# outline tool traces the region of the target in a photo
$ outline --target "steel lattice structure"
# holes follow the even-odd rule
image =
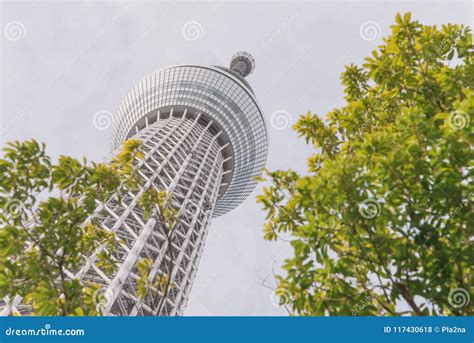
[[[140,175],[145,181],[144,189],[121,196],[121,203],[116,196],[106,203],[101,205],[96,215],[102,226],[116,232],[117,236],[124,242],[115,255],[121,263],[116,275],[107,275],[94,264],[94,258],[90,259],[88,265],[80,271],[80,279],[103,284],[107,290],[105,294],[106,301],[105,314],[126,315],[180,315],[184,309],[200,255],[204,244],[212,208],[217,200],[220,180],[224,172],[223,166],[226,161],[222,153],[226,146],[220,146],[218,140],[220,135],[212,130],[212,122],[204,123],[200,115],[192,116],[185,111],[180,113],[173,109],[168,118],[159,120],[139,132],[135,137],[143,140],[145,157],[140,167]],[[168,243],[162,225],[153,217],[145,222],[142,211],[137,207],[137,200],[141,192],[150,187],[168,190],[176,204],[179,204],[179,221],[174,229],[172,239],[173,259],[166,252]],[[136,263],[141,258],[148,258],[155,261],[149,277],[151,279],[172,267],[171,279],[177,286],[169,289],[166,302],[159,314],[156,309],[159,300],[163,295],[160,289],[158,298],[150,292],[143,301],[136,294],[136,282],[138,278]]]
[[[139,173],[145,182],[143,188],[127,194],[116,195],[105,203],[97,202],[97,208],[93,215],[102,227],[115,232],[124,244],[114,254],[120,262],[118,270],[110,276],[96,265],[96,255],[91,256],[84,267],[75,273],[68,272],[69,277],[102,284],[105,291],[105,314],[130,316],[143,315],[181,315],[185,308],[204,244],[211,218],[224,214],[239,205],[255,188],[255,177],[261,174],[267,155],[267,130],[263,114],[249,85],[244,79],[256,67],[253,58],[247,53],[237,53],[232,60],[230,68],[190,65],[175,66],[163,69],[149,75],[130,91],[114,117],[112,129],[112,150],[116,151],[126,139],[133,137],[143,141],[145,157],[139,164]],[[163,226],[154,215],[147,221],[137,204],[140,195],[149,187],[168,191],[179,210],[177,223],[171,240],[173,260],[166,253],[168,246]],[[150,291],[142,301],[136,294],[138,274],[137,263],[141,258],[149,258],[154,262],[149,278],[153,279],[171,269],[171,278],[176,287],[170,288],[160,312],[157,307],[164,294],[159,290]],[[15,302],[9,306],[10,310],[15,306]]]

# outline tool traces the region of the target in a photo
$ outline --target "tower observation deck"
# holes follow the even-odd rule
[[[181,315],[186,305],[202,251],[211,218],[223,215],[236,207],[246,199],[256,186],[255,177],[261,174],[267,155],[267,130],[263,114],[256,100],[254,92],[244,78],[254,70],[255,62],[249,53],[237,53],[232,60],[229,68],[214,66],[184,65],[174,66],[159,70],[147,76],[132,89],[121,104],[113,119],[111,145],[113,150],[119,149],[122,143],[130,137],[142,140],[145,156],[139,167],[144,186],[135,192],[113,197],[105,203],[100,203],[94,215],[102,226],[116,233],[123,243],[116,253],[120,264],[113,275],[109,275],[95,265],[93,256],[76,276],[85,281],[92,281],[103,285],[107,302],[104,309],[105,315]],[[178,219],[171,240],[166,240],[162,225],[154,216],[146,221],[137,205],[140,194],[148,187],[154,187],[158,190],[167,190],[179,210]],[[152,279],[168,271],[174,286],[164,295],[160,290],[148,293],[144,299],[137,296],[138,262],[142,258],[152,259],[153,263],[149,278]],[[166,253],[168,241],[171,241],[172,258]],[[156,307],[163,297],[164,306]]]

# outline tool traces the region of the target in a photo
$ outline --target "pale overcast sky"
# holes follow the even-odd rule
[[[56,1],[46,2],[1,2],[1,109],[0,142],[33,138],[45,142],[52,157],[62,154],[101,160],[109,151],[110,130],[99,130],[94,126],[93,117],[99,111],[114,112],[126,94],[141,78],[157,69],[176,64],[227,65],[235,52],[245,50],[256,58],[256,70],[247,78],[254,89],[269,124],[269,153],[267,167],[273,169],[289,167],[303,173],[306,169],[306,159],[312,151],[290,129],[288,123],[309,110],[321,115],[344,103],[339,77],[345,64],[353,62],[359,64],[386,36],[397,12],[412,11],[412,17],[426,24],[462,23],[472,25],[472,1],[413,1],[409,2],[381,1],[326,1],[300,2],[294,1],[230,2],[98,1],[76,2]],[[233,212],[213,220],[185,315],[286,315],[285,311],[271,303],[271,291],[261,285],[261,279],[271,275],[273,261],[281,262],[292,250],[284,243],[270,243],[263,240],[262,229],[265,214],[256,206],[255,197],[262,190],[260,186],[245,202]],[[272,276],[267,279],[272,286]]]

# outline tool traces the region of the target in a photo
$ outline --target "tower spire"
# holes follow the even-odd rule
[[[243,77],[245,77],[250,74],[252,73],[255,68],[255,61],[252,55],[247,52],[237,52],[237,53],[233,55],[230,65],[230,69],[239,75]]]

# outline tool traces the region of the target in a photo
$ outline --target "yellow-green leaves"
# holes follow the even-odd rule
[[[154,275],[150,275],[153,267],[153,261],[147,258],[143,258],[138,261],[137,265],[139,278],[137,281],[137,294],[140,298],[144,300],[149,291],[153,296],[162,298],[160,301],[164,300],[163,299],[163,294],[166,296],[170,288],[177,288],[176,284],[170,280],[170,276],[162,271],[158,271],[162,274]],[[157,294],[159,290],[160,294]]]
[[[150,217],[154,211],[160,218],[164,222],[165,226],[169,228],[173,228],[177,220],[178,207],[173,206],[172,199],[168,192],[166,190],[162,190],[158,191],[152,186],[145,190],[140,198],[140,207],[144,210],[144,214],[146,219],[150,218]]]
[[[145,258],[138,260],[137,266],[139,273],[139,278],[137,282],[137,295],[142,299],[144,299],[151,285],[151,283],[149,279],[149,275],[153,265],[153,261],[149,259]]]
[[[33,140],[21,142],[8,143],[0,163],[0,298],[7,296],[11,299],[17,295],[24,297],[24,302],[32,307],[32,313],[36,315],[96,315],[101,314],[97,306],[101,300],[98,294],[100,287],[92,285],[84,285],[66,276],[66,270],[77,271],[85,264],[85,259],[96,253],[96,266],[112,276],[116,269],[116,261],[113,253],[120,243],[114,233],[102,228],[97,218],[87,222],[96,207],[96,199],[106,202],[115,194],[139,188],[141,180],[138,176],[138,161],[144,157],[141,140],[133,139],[126,142],[116,158],[109,164],[88,163],[85,159],[81,161],[71,157],[61,156],[56,163],[52,163],[50,157],[46,155],[45,146]],[[155,206],[151,201],[149,207]]]
[[[52,182],[57,185],[60,190],[64,190],[69,187],[75,184],[79,180],[80,180],[82,175],[86,170],[81,163],[77,160],[73,158],[65,156],[60,156],[58,165],[53,169],[52,176]],[[74,190],[71,191],[74,193]]]
[[[125,185],[130,189],[134,190],[138,188],[138,185],[140,185],[141,179],[138,174],[138,170],[136,167],[136,163],[140,160],[144,158],[144,154],[142,150],[142,144],[141,140],[137,139],[129,139],[123,143],[122,147],[119,153],[114,157],[111,165],[117,173],[123,177]]]
[[[472,268],[473,168],[474,153],[472,149],[473,136],[474,96],[472,91],[474,76],[472,39],[469,27],[449,23],[440,29],[413,21],[408,13],[396,16],[390,36],[366,59],[364,66],[348,65],[341,78],[347,103],[343,107],[332,110],[323,119],[309,112],[301,117],[294,127],[298,134],[317,149],[308,160],[309,176],[301,176],[291,171],[265,172],[269,183],[257,200],[268,214],[263,229],[264,239],[290,241],[294,255],[284,261],[285,276],[279,278],[278,294],[286,294],[289,301],[285,306],[293,313],[303,315],[472,315],[472,306],[453,306],[452,291],[461,288],[473,295]]]

